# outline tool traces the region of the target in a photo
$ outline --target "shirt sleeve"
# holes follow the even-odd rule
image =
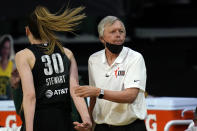
[[[145,91],[146,81],[146,69],[144,60],[141,54],[135,58],[135,61],[131,63],[129,63],[125,78],[124,82],[124,86],[125,90],[127,88],[138,88],[142,90],[143,91]]]

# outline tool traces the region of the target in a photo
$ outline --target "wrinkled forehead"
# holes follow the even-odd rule
[[[113,27],[114,24],[120,24],[120,28],[122,28],[125,32],[125,28],[124,25],[121,21],[117,20],[114,20],[116,21],[106,23],[104,26],[104,30],[109,28]]]

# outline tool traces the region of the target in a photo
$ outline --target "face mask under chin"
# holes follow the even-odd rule
[[[123,47],[123,43],[122,45],[117,45],[106,42],[106,46],[109,51],[114,54],[118,54],[122,51]]]

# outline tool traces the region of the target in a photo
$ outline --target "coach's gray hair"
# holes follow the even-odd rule
[[[118,18],[114,16],[107,16],[105,17],[99,22],[98,27],[98,31],[99,37],[102,37],[104,33],[105,26],[108,24],[108,25],[112,25],[114,22],[118,20],[119,21],[120,21],[124,29],[125,33],[126,33],[125,27],[122,21]]]

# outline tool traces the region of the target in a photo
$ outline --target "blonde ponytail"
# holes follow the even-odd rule
[[[47,48],[45,52],[46,54],[50,54],[54,51],[54,47],[56,43],[60,48],[63,52],[63,50],[61,43],[58,40],[57,36],[55,35],[54,31],[69,32],[74,33],[75,29],[76,26],[80,24],[82,19],[86,17],[84,13],[80,14],[84,9],[84,7],[80,7],[72,9],[68,9],[68,8],[61,14],[54,13],[56,14],[54,14],[50,13],[48,9],[42,6],[38,6],[33,13],[33,14],[37,21],[33,20],[37,23],[33,23],[37,25],[37,33],[39,33],[39,36],[42,41],[46,41],[49,42],[49,46],[45,48]],[[32,19],[34,19],[33,17]],[[31,31],[31,28],[30,29]]]

